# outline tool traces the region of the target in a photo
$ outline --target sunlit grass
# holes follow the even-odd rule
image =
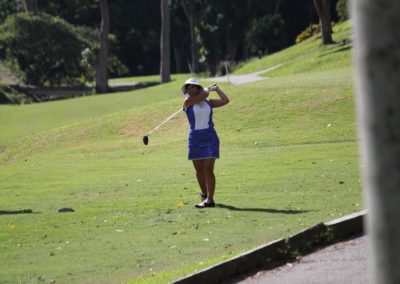
[[[283,51],[272,54],[259,59],[253,59],[239,69],[235,70],[234,74],[244,74],[262,70],[279,64],[283,64],[283,66],[267,74],[268,76],[277,75],[295,74],[305,72],[312,72],[332,69],[346,67],[351,65],[350,52],[351,45],[351,22],[348,21],[337,24],[333,29],[333,39],[337,44],[324,47],[321,44],[321,35],[316,35],[298,44],[291,46]],[[343,39],[350,42],[343,43]]]

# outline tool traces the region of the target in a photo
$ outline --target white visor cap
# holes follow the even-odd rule
[[[197,79],[193,78],[189,78],[191,79],[186,80],[184,84],[183,84],[181,88],[182,92],[182,94],[185,94],[186,85],[195,85],[201,87],[199,88],[203,88],[202,86]]]

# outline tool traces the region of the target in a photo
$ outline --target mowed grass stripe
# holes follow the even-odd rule
[[[4,144],[18,138],[35,133],[42,133],[62,126],[79,123],[88,119],[102,117],[117,112],[127,111],[131,109],[149,106],[155,103],[181,97],[179,90],[182,81],[188,75],[174,75],[171,83],[166,84],[124,93],[113,93],[102,95],[97,95],[82,97],[74,99],[50,102],[45,103],[19,106],[0,105],[0,145]]]
[[[215,258],[247,249],[273,239],[284,236],[323,220],[328,220],[359,208],[359,184],[357,179],[356,148],[354,142],[349,144],[331,145],[238,149],[224,149],[226,157],[217,163],[218,193],[219,208],[203,212],[194,210],[193,205],[197,198],[195,194],[198,185],[191,174],[191,167],[184,158],[170,159],[178,153],[174,148],[159,154],[156,164],[129,169],[130,162],[140,162],[135,159],[118,160],[110,153],[106,153],[91,163],[87,162],[77,168],[50,163],[47,167],[56,169],[44,172],[54,177],[62,177],[63,182],[57,182],[57,178],[49,179],[40,172],[28,167],[22,170],[29,173],[11,188],[3,188],[2,193],[9,198],[2,199],[1,208],[10,208],[6,204],[18,204],[20,208],[32,208],[41,214],[12,216],[1,216],[3,223],[10,222],[15,223],[15,228],[6,230],[1,241],[5,268],[6,274],[22,275],[24,271],[31,271],[33,264],[54,256],[59,261],[41,268],[35,266],[39,274],[51,275],[62,282],[70,278],[64,272],[91,278],[92,283],[98,277],[102,278],[115,269],[121,269],[116,275],[125,275],[126,279],[139,277],[151,272],[171,271],[196,262],[206,262],[209,257]],[[73,206],[77,213],[67,215],[57,214],[56,209],[61,206]],[[23,258],[14,258],[16,248],[29,253]],[[155,155],[150,155],[142,161],[149,163]],[[148,171],[164,169],[156,174],[156,178]],[[124,259],[124,266],[116,259]],[[74,262],[74,257],[85,262]],[[96,270],[96,276],[87,272]],[[83,171],[85,176],[79,175]]]

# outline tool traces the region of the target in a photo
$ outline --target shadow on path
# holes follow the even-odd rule
[[[22,210],[8,210],[4,211],[0,210],[0,215],[7,215],[24,214],[31,214],[34,212],[30,209],[26,209]]]
[[[289,214],[300,214],[310,212],[310,210],[284,210],[265,208],[241,208],[230,205],[220,203],[215,205],[217,206],[215,207],[220,208],[227,209],[233,211],[239,211],[258,212],[272,213]]]

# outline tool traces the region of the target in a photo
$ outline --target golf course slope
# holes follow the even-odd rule
[[[351,62],[350,23],[346,22],[334,27],[334,38],[339,44],[322,48],[318,35],[276,54],[252,61],[235,71],[237,75],[253,72],[283,63],[282,67],[265,74],[265,80],[238,86],[221,83],[221,87],[232,101],[228,106],[214,111],[214,120],[221,142],[221,159],[216,162],[217,189],[215,199],[218,207],[205,210],[195,209],[193,205],[199,200],[197,183],[192,165],[187,159],[186,143],[188,127],[184,112],[150,136],[150,145],[143,145],[142,136],[182,106],[180,87],[189,74],[174,75],[172,82],[139,90],[22,106],[0,105],[0,283],[163,283],[174,280],[275,239],[287,236],[307,227],[362,209]],[[154,81],[155,76],[124,79],[127,81]],[[58,208],[73,208],[75,212],[58,213]]]

